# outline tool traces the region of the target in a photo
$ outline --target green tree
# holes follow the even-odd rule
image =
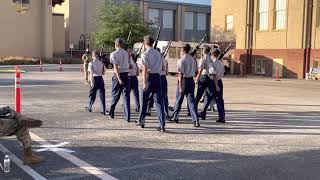
[[[96,47],[109,47],[114,45],[114,40],[120,37],[126,40],[132,27],[132,32],[130,40],[131,45],[137,42],[141,42],[144,35],[149,34],[148,24],[144,22],[143,17],[139,11],[139,7],[135,5],[127,0],[122,1],[114,0],[105,0],[104,4],[99,10],[98,14],[96,18],[97,28],[96,32],[93,33],[94,43]]]

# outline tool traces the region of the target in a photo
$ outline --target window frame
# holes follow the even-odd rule
[[[316,12],[317,16],[316,19],[317,23],[316,21],[316,27],[319,28],[320,28],[320,0],[318,0],[317,3],[317,14]]]
[[[205,13],[197,13],[197,30],[202,31],[206,31],[207,29],[207,14]],[[201,21],[199,21],[201,16],[199,15],[204,15],[204,26],[200,26],[199,22]],[[200,28],[203,27],[205,28]]]
[[[184,17],[184,30],[194,30],[194,12],[190,11],[186,11]],[[187,27],[186,25],[187,23],[185,22],[190,22],[190,20],[187,21],[187,14],[189,14],[190,12],[190,16],[192,14],[191,18],[192,16],[192,23],[189,25],[192,25],[192,27]]]
[[[258,1],[257,12],[257,16],[258,14],[257,19],[257,27],[258,31],[268,31],[269,29],[269,7],[270,5],[269,0],[260,0]],[[264,14],[267,17],[265,17],[266,22],[265,27],[263,25],[263,29],[261,25],[262,20],[262,16],[260,15]],[[266,8],[265,10],[261,10],[261,1],[266,1]]]
[[[153,24],[150,24],[151,29],[152,28],[156,28],[159,27],[160,23],[161,25],[160,10],[162,9],[153,8],[149,8],[148,11],[148,22]],[[158,20],[154,22],[156,22],[155,24],[150,18],[150,11],[152,10],[156,10],[158,13],[158,17],[153,19],[157,19]]]
[[[283,30],[287,29],[287,21],[288,5],[288,1],[286,0],[274,0],[274,29],[277,30]],[[283,27],[278,27],[278,20],[279,14],[277,13],[281,13],[281,12],[285,14],[283,14],[284,22]],[[283,1],[285,3],[285,7],[284,8],[286,9],[282,9],[278,10],[277,5],[278,5],[278,1]]]
[[[173,10],[167,9],[163,9],[162,12],[162,22],[163,28],[168,29],[174,29],[174,23],[175,15],[175,11]],[[167,19],[165,19],[165,12],[170,12],[171,14],[169,15],[172,15],[171,20],[172,24],[171,22],[171,27],[167,26],[164,25],[166,25],[165,20],[167,23]]]
[[[234,31],[234,16],[229,14],[230,15],[226,15],[225,18],[225,30],[226,32],[230,32]],[[230,29],[228,29],[228,17],[232,17],[232,28]]]
[[[254,61],[255,67],[254,65],[255,74],[261,75],[265,75],[266,73],[266,63],[267,59],[265,58],[255,58]],[[263,62],[263,66],[261,65],[259,66],[261,70],[260,72],[257,71],[257,67],[258,61],[259,61]]]

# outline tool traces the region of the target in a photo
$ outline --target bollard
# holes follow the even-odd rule
[[[280,81],[279,72],[279,65],[277,65],[276,68],[276,81]]]
[[[42,60],[40,56],[40,72],[43,72],[42,65]]]
[[[15,77],[15,108],[16,112],[21,113],[21,88],[20,90],[21,84],[20,79],[21,73],[20,75],[20,70],[17,66]]]
[[[62,60],[60,58],[60,66],[59,71],[62,72],[63,70]]]

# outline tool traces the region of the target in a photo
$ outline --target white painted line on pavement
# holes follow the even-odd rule
[[[9,153],[9,158],[18,166],[22,169],[33,178],[37,180],[46,180],[46,178],[45,178],[38,173],[29,166],[25,165],[23,165],[23,162],[18,158],[2,145],[0,143],[0,151],[2,151],[4,153]]]
[[[93,166],[71,154],[66,152],[61,151],[57,151],[53,153],[55,153],[60,156],[74,164],[91,174],[101,179],[106,180],[117,180],[117,179],[106,173],[98,168]],[[42,145],[50,146],[52,144],[46,141],[37,135],[33,133],[30,132],[30,135],[33,140],[38,143]],[[50,149],[49,147],[48,149]]]

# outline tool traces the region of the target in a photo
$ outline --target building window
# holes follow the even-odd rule
[[[318,0],[317,5],[317,27],[320,27],[320,0]]]
[[[14,4],[16,11],[22,14],[26,13],[30,8],[30,0],[13,0],[12,3]]]
[[[285,29],[286,25],[286,17],[287,11],[286,9],[287,5],[286,5],[287,0],[276,0],[276,8],[275,17],[276,15],[275,28],[278,29]]]
[[[227,15],[226,18],[226,31],[233,31],[233,15]]]
[[[268,12],[269,6],[268,1],[270,0],[259,0],[259,9],[258,28],[260,30],[267,30],[268,28]]]
[[[197,13],[197,30],[206,30],[207,28],[207,15],[204,13]]]
[[[184,20],[185,25],[185,29],[187,30],[191,30],[195,29],[193,27],[194,22],[194,18],[192,17],[194,17],[194,13],[192,12],[185,12],[185,22]]]
[[[256,58],[255,61],[255,73],[258,74],[265,74],[265,64],[266,60],[262,58]]]
[[[160,20],[159,16],[160,14],[160,10],[158,9],[151,9],[150,7],[149,12],[149,19],[150,27],[157,28],[160,24]]]
[[[173,28],[174,16],[174,11],[172,10],[163,10],[163,28],[173,29],[171,28]]]
[[[320,68],[320,59],[316,59],[314,62],[313,68]]]

